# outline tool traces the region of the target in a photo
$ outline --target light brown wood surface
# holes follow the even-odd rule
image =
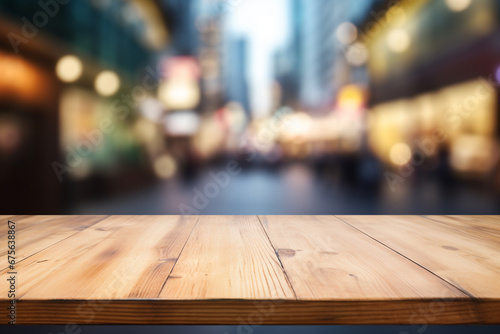
[[[0,308],[5,310],[10,301],[7,297],[7,219],[16,221],[17,324],[225,324],[253,326],[267,324],[500,324],[500,219],[496,216],[149,216],[0,216],[0,253],[1,283]]]
[[[259,300],[274,299],[295,299],[294,294],[262,226],[256,216],[203,216],[192,233],[160,295],[160,298],[190,300],[195,299],[255,299]]]
[[[384,300],[427,298],[455,298],[464,296],[462,292],[415,264],[370,238],[362,234],[335,217],[315,216],[271,216],[261,218],[265,227],[299,299],[312,300],[350,299]]]
[[[474,298],[493,298],[500,299],[500,240],[497,234],[491,233],[498,230],[499,222],[486,219],[476,222],[470,218],[452,219],[445,217],[434,217],[430,219],[426,217],[408,216],[338,216],[342,220],[370,236],[394,251],[399,253],[435,274]],[[476,228],[486,224],[496,226],[487,232],[482,228]],[[468,223],[468,227],[463,226]]]
[[[82,216],[78,217],[62,216],[43,216],[21,217],[11,216],[7,219],[3,219],[0,231],[0,236],[5,237],[7,232],[7,225],[4,220],[12,220],[16,222],[16,230],[21,236],[22,247],[19,247],[17,253],[17,263],[34,254],[67,238],[93,225],[107,217],[108,216]],[[6,258],[7,254],[7,247],[0,247],[0,268],[4,269],[8,266]]]

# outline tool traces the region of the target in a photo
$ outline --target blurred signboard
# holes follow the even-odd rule
[[[162,102],[164,106],[170,110],[187,110],[196,108],[200,101],[201,92],[200,94],[199,82],[200,72],[198,63],[194,57],[173,57],[165,60],[163,64],[162,73],[163,79],[158,91],[158,99]]]

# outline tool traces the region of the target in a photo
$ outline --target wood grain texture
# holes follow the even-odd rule
[[[5,222],[6,220],[10,220],[9,219],[14,217],[14,215],[0,215],[0,220],[1,222]]]
[[[499,244],[500,242],[500,220],[495,218],[495,216],[423,216],[449,229],[453,229],[455,232],[478,241],[483,242]]]
[[[115,299],[138,298],[156,298],[167,278],[198,217],[160,216],[113,216],[80,232],[77,236],[71,237],[20,262],[17,266],[17,270],[22,276],[22,283],[18,288],[18,294],[21,298],[32,299]]]
[[[17,262],[21,262],[28,257],[47,248],[52,245],[65,239],[93,225],[106,218],[108,216],[43,216],[21,217],[11,216],[9,219],[15,222],[17,237],[17,249],[16,254]],[[7,248],[3,246],[0,250],[0,268],[4,271],[7,267]],[[5,245],[7,238],[6,231],[7,225],[4,220],[2,227],[2,231],[0,231],[0,244]]]
[[[450,219],[438,218],[439,222],[424,217],[412,216],[339,216],[342,220],[369,235],[383,244],[408,258],[447,281],[474,298],[487,298],[500,299],[500,244],[497,233],[486,232],[482,226],[479,230],[474,227],[492,224],[491,218],[484,218],[480,222],[470,223],[469,227],[464,227],[466,220],[455,221],[451,224]]]
[[[443,280],[394,252],[334,217],[316,216],[265,216],[261,219],[273,245],[276,249],[297,296],[300,299],[326,300],[331,299],[394,299],[467,297],[467,296]]]
[[[480,302],[472,303],[468,300],[396,300],[389,303],[385,301],[364,301],[360,300],[336,301],[266,300],[262,301],[236,300],[162,300],[153,301],[143,300],[115,300],[107,302],[102,300],[63,300],[55,302],[48,300],[21,300],[18,305],[18,323],[34,325],[41,324],[66,324],[71,323],[101,325],[117,325],[121,324],[138,325],[144,324],[155,325],[184,325],[188,324],[205,325],[237,325],[244,332],[251,332],[256,326],[265,325],[394,325],[398,324],[415,325],[419,328],[426,325],[471,324],[498,324],[500,319],[491,317],[482,317],[485,313],[478,314],[478,310],[491,312],[497,314],[499,310],[491,310],[499,304],[484,304]],[[6,303],[0,300],[0,308],[6,307]]]
[[[257,217],[253,216],[203,216],[200,220],[189,239],[168,280],[160,295],[161,298],[176,299],[274,299],[280,299],[295,298],[291,288],[276,257],[274,250],[267,237]]]
[[[0,221],[1,222],[0,227],[0,237],[6,236],[8,229],[7,223],[9,220],[17,222],[22,222],[20,229],[36,224],[37,220],[38,219],[38,221],[42,221],[45,219],[50,219],[51,216],[37,216],[38,218],[31,219],[29,218],[33,218],[33,216],[25,215],[3,215],[5,216],[1,216]]]
[[[17,297],[17,324],[208,324],[254,326],[265,324],[297,325],[305,324],[500,324],[499,267],[498,217],[466,216],[389,216],[184,216],[34,216],[26,217],[16,216],[9,219],[16,219],[19,252],[25,252],[16,267],[18,274]],[[6,269],[0,271],[0,308],[7,310]],[[2,237],[3,225],[0,229],[0,239],[6,245],[6,229]]]

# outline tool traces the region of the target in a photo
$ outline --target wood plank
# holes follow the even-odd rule
[[[167,282],[160,295],[161,298],[190,300],[198,299],[296,299],[284,274],[274,251],[257,217],[253,216],[203,216],[192,233]]]
[[[481,232],[471,233],[456,225],[446,225],[445,221],[437,222],[423,217],[413,216],[337,216],[342,220],[412,260],[476,298],[500,299],[500,245],[496,236]]]
[[[61,300],[56,302],[48,300],[21,300],[18,304],[18,324],[36,325],[43,324],[58,324],[65,325],[69,323],[89,325],[237,325],[244,332],[249,332],[261,325],[395,325],[399,324],[414,325],[418,329],[428,325],[471,324],[500,324],[500,318],[481,319],[476,310],[498,307],[498,304],[484,304],[478,301],[473,308],[469,300],[413,300],[412,302],[395,300],[391,302],[354,300],[342,301],[313,301],[291,300],[270,301],[230,300],[161,300],[115,300],[111,301],[95,300]],[[0,308],[7,307],[6,301],[0,301]]]
[[[482,240],[480,241],[488,242],[495,241],[496,244],[500,243],[500,219],[495,218],[495,216],[422,216],[434,221],[439,224],[441,224],[446,227],[452,229],[457,233],[465,233],[468,237]]]
[[[8,219],[17,223],[20,222],[24,222],[20,228],[21,229],[27,226],[29,226],[32,224],[29,222],[33,222],[32,217],[34,216],[26,215],[13,215],[9,216],[3,216],[2,220],[0,220],[0,237],[2,237],[6,235],[8,230],[8,223],[7,225]],[[40,217],[44,217],[42,216],[37,216]],[[35,216],[35,220],[37,219]],[[42,219],[44,218],[39,218]]]
[[[16,266],[23,283],[18,286],[18,295],[26,299],[97,299],[156,298],[168,276],[198,217],[159,216],[113,216],[98,223],[71,237],[49,248],[30,257]]]
[[[265,216],[261,219],[271,241],[278,253],[297,297],[304,300],[350,300],[354,299],[371,300],[409,300],[417,298],[467,298],[467,296],[449,284],[415,264],[332,216]]]
[[[16,238],[17,242],[16,249],[16,262],[20,262],[30,256],[85,229],[97,223],[108,216],[36,216],[18,220],[13,217],[11,217],[16,224]],[[0,268],[7,269],[7,248],[3,246],[0,250]],[[7,236],[6,234],[0,237],[0,244],[6,244]]]

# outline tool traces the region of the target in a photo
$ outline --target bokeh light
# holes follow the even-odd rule
[[[365,99],[363,89],[356,85],[347,85],[340,90],[338,96],[338,108],[342,110],[356,110],[360,109],[363,105]]]
[[[120,79],[118,75],[112,71],[103,71],[96,77],[95,82],[95,88],[97,92],[101,95],[106,97],[114,95],[118,91],[120,87]]]
[[[81,77],[83,70],[83,66],[81,61],[78,57],[71,55],[66,55],[59,59],[56,65],[56,73],[59,79],[64,82],[69,83],[77,81]]]
[[[356,41],[358,35],[358,31],[355,25],[350,22],[345,22],[341,24],[340,24],[337,29],[336,31],[336,35],[339,41],[343,44],[347,45],[351,44]]]
[[[155,173],[159,178],[164,179],[168,179],[174,176],[177,170],[177,164],[174,158],[167,154],[165,154],[160,156],[155,160],[154,165],[154,169]]]
[[[411,39],[407,31],[406,31],[402,29],[394,29],[389,33],[387,41],[388,46],[390,50],[396,53],[402,53],[408,50],[411,44]]]
[[[402,166],[406,165],[410,160],[412,156],[412,152],[410,147],[407,144],[403,143],[396,143],[391,149],[390,154],[390,158],[391,160],[395,165]]]
[[[164,106],[170,109],[178,109],[176,110],[190,109],[196,107],[200,100],[200,93],[199,89],[197,85],[194,81],[186,80],[169,80],[162,83],[158,91],[158,97],[160,101],[164,104]]]
[[[451,10],[455,12],[460,12],[465,10],[471,5],[472,1],[473,0],[446,0],[446,4],[450,10]]]

